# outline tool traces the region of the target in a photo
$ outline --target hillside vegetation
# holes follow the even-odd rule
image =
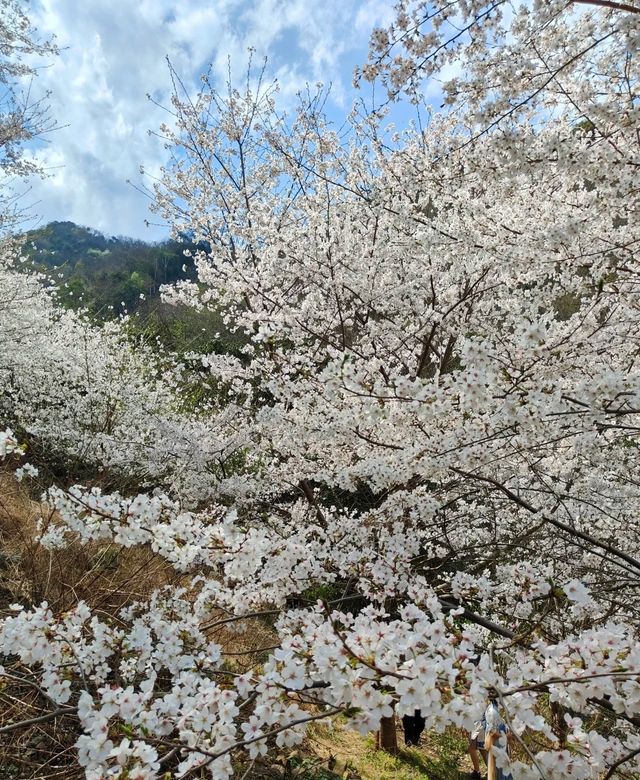
[[[383,107],[368,113],[363,100],[338,130],[324,111],[326,92],[301,92],[291,113],[281,113],[277,85],[249,68],[243,88],[218,89],[212,69],[194,92],[171,66],[170,120],[159,129],[168,161],[152,181],[154,209],[177,236],[189,237],[186,278],[178,279],[178,246],[144,246],[62,224],[29,241],[26,263],[14,238],[0,241],[0,479],[3,585],[0,612],[0,767],[13,780],[321,780],[452,779],[466,764],[467,736],[484,720],[490,780],[636,780],[640,772],[640,286],[639,89],[640,8],[612,0],[398,0],[390,27],[372,31],[369,56],[355,80],[376,81],[390,101],[406,100],[426,119],[395,132]],[[5,58],[20,57],[30,29],[18,0],[0,0],[15,25],[0,25],[0,82]],[[398,751],[398,719],[406,716],[424,727],[421,750]],[[0,165],[16,173],[28,125],[12,146],[0,141]],[[162,332],[156,294],[164,278],[175,317]],[[426,77],[443,94],[440,110],[422,100]],[[59,291],[35,272],[34,262],[58,279]]]
[[[97,322],[113,320],[125,314],[131,315],[128,326],[131,337],[142,337],[149,343],[157,343],[159,348],[181,353],[192,351],[207,352],[237,352],[246,341],[241,335],[232,332],[219,312],[210,310],[196,311],[188,307],[163,303],[161,299],[161,287],[181,281],[193,281],[197,276],[192,254],[198,247],[185,237],[183,241],[168,240],[155,243],[119,236],[107,236],[94,229],[67,221],[50,223],[43,227],[26,232],[20,238],[22,253],[27,262],[25,267],[42,273],[53,281],[57,289],[57,299],[63,307],[86,310],[92,319]]]
[[[109,318],[122,312],[123,308],[131,313],[139,308],[147,297],[158,298],[161,285],[173,283],[180,279],[195,279],[194,262],[183,253],[191,244],[168,240],[160,243],[150,243],[121,236],[107,236],[91,228],[77,225],[72,222],[51,222],[46,226],[24,233],[22,251],[36,270],[55,273],[60,285],[60,300],[67,305],[77,306],[82,305],[98,316]]]

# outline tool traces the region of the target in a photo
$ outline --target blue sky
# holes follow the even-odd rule
[[[356,94],[351,85],[353,67],[365,61],[370,30],[391,20],[391,0],[163,0],[32,0],[30,15],[42,36],[54,34],[64,51],[39,73],[36,85],[38,93],[49,89],[52,114],[62,127],[51,135],[48,142],[30,150],[50,175],[45,180],[33,182],[29,198],[41,223],[67,219],[113,234],[123,234],[152,240],[166,236],[166,228],[145,228],[144,219],[158,220],[149,214],[145,198],[126,182],[139,182],[139,165],[149,170],[159,169],[166,157],[160,142],[150,134],[167,116],[145,98],[149,92],[162,103],[168,98],[169,77],[164,57],[168,55],[185,81],[196,80],[210,62],[222,85],[226,77],[228,57],[236,74],[243,74],[249,46],[256,49],[256,58],[269,57],[268,75],[279,79],[283,103],[291,102],[297,90],[312,82],[333,83],[329,110],[338,120],[347,113]]]

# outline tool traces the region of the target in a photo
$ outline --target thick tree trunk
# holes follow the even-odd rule
[[[377,735],[377,747],[380,749],[393,755],[397,755],[398,749],[395,720],[395,716],[386,718],[382,718],[380,724],[380,729]]]

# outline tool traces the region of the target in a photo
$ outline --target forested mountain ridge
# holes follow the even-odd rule
[[[135,310],[145,298],[158,296],[160,286],[186,278],[195,279],[195,271],[192,259],[183,255],[189,243],[167,240],[156,244],[123,236],[107,236],[93,228],[81,226],[69,221],[53,222],[24,234],[23,253],[38,270],[49,273],[56,268],[61,282],[61,297],[64,302],[75,306],[79,300],[94,313],[108,316],[110,311]]]
[[[122,236],[108,236],[92,228],[78,225],[70,221],[50,222],[46,226],[23,233],[22,251],[28,265],[50,277],[56,285],[58,301],[66,307],[86,310],[91,317],[100,321],[112,319],[124,313],[132,314],[130,325],[133,335],[144,335],[149,341],[158,339],[162,347],[181,353],[196,349],[214,352],[234,352],[245,342],[226,328],[219,312],[199,311],[181,306],[177,307],[163,303],[160,294],[161,287],[182,280],[194,280],[196,276],[193,258],[185,255],[185,250],[197,248],[185,237],[184,241],[169,240],[154,243]]]

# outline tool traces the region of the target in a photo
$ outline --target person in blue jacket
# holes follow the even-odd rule
[[[509,729],[500,714],[496,699],[491,699],[483,717],[485,740],[484,746],[486,751],[486,757],[488,771],[487,780],[513,780],[512,775],[504,770],[496,766],[495,759],[492,749],[494,746],[508,750],[508,741]]]

